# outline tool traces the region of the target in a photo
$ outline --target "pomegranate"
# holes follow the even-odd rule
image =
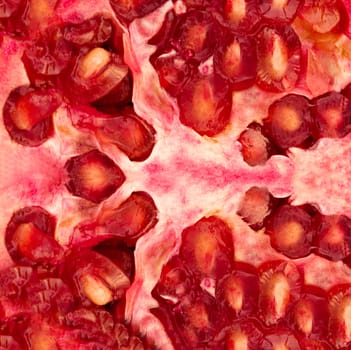
[[[238,349],[307,350],[351,349],[351,212],[349,183],[351,179],[351,4],[349,0],[93,0],[0,0],[0,141],[0,235],[0,349],[45,350]]]

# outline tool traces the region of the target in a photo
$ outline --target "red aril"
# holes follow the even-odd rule
[[[317,231],[315,236],[314,243],[317,248],[318,254],[326,257],[332,260],[342,260],[346,258],[350,255],[350,225],[351,223],[349,218],[345,216],[341,215],[342,216],[325,216],[321,218],[320,224]]]
[[[126,243],[131,246],[135,245],[138,238],[145,234],[154,227],[157,222],[157,209],[153,200],[150,195],[145,192],[137,191],[139,192],[134,192],[126,199],[116,207],[108,208],[103,209],[95,222],[82,225],[78,230],[84,235],[88,233],[92,236],[101,237],[111,236]]]
[[[312,101],[312,113],[316,130],[316,134],[320,137],[343,137],[350,131],[351,127],[350,123],[351,109],[351,103],[349,99],[340,93],[332,92],[318,97]]]
[[[53,135],[53,114],[62,102],[62,98],[58,92],[53,89],[45,90],[41,90],[23,86],[12,91],[7,100],[3,112],[3,120],[6,128],[12,139],[16,142],[22,145],[35,147],[40,145]]]
[[[229,318],[230,319],[238,317],[245,317],[253,315],[257,309],[258,304],[259,282],[257,271],[250,266],[240,265],[235,267],[232,273],[223,277],[219,282],[216,288],[216,296],[218,300],[223,300],[224,314],[228,314]]]
[[[227,0],[223,2],[221,14],[222,15],[219,19],[223,25],[227,26],[236,32],[245,33],[250,33],[260,21],[260,16],[259,11],[258,4],[256,0]]]
[[[250,166],[263,165],[267,161],[271,154],[272,148],[267,138],[262,132],[262,127],[258,124],[254,123],[249,125],[245,132],[244,130],[238,139],[242,146],[241,150],[243,158],[247,164],[252,165]]]
[[[282,205],[275,211],[274,211],[267,224],[267,233],[270,235],[271,245],[280,252],[291,258],[299,258],[308,254],[312,249],[312,243],[315,233],[315,226],[313,218],[314,216],[313,208],[305,207],[296,207],[288,205]]]
[[[219,278],[231,270],[233,245],[231,238],[231,231],[224,221],[217,217],[212,216],[207,218],[202,219],[192,226],[185,229],[182,233],[182,245],[180,251],[180,255],[184,260],[188,262],[193,270],[201,275]]]
[[[174,30],[174,38],[172,42],[172,46],[186,59],[198,61],[203,61],[213,54],[216,44],[216,36],[221,36],[220,29],[215,23],[211,14],[203,11],[190,11],[190,12],[180,17],[180,18]]]
[[[67,188],[72,194],[78,196],[96,203],[98,203],[111,196],[122,184],[125,180],[125,176],[118,166],[106,155],[97,150],[93,150],[87,153],[74,157],[73,157],[66,162],[65,167],[68,177]]]
[[[256,68],[257,62],[255,46],[250,39],[228,35],[228,38],[224,42],[224,46],[222,46],[214,53],[214,68],[222,77],[230,82],[233,89],[242,89],[248,87],[254,83],[256,78]]]
[[[349,318],[348,314],[350,309],[351,296],[350,295],[350,285],[346,284],[344,285],[337,286],[330,290],[329,303],[330,311],[329,332],[328,336],[330,341],[337,349],[345,347],[349,345],[351,341],[350,330]]]
[[[299,77],[301,62],[301,44],[299,39],[295,32],[288,26],[278,26],[276,27],[264,27],[259,33],[257,37],[257,55],[258,59],[257,76],[257,82],[259,86],[269,91],[281,92],[293,90],[298,81]]]
[[[306,286],[303,291],[301,297],[295,304],[291,310],[291,321],[296,331],[302,334],[307,338],[313,338],[320,341],[325,340],[328,328],[329,316],[329,309],[327,295],[325,291],[316,287]]]
[[[238,212],[237,213],[247,224],[255,230],[258,230],[262,228],[264,223],[265,218],[270,214],[273,204],[273,199],[269,192],[266,188],[255,187],[251,187],[248,191],[246,191],[240,203]]]
[[[276,145],[281,148],[284,149],[291,147],[310,145],[312,136],[310,104],[309,100],[300,95],[289,94],[270,105],[268,115],[264,121],[265,129]]]
[[[158,74],[160,81],[161,86],[167,90],[170,94],[175,96],[181,93],[182,89],[187,82],[191,77],[193,73],[193,66],[178,54],[177,53],[173,53],[162,55],[154,60],[153,64]]]
[[[230,111],[231,103],[228,86],[219,76],[215,75],[209,76],[198,76],[193,78],[184,88],[181,95],[178,98],[180,110],[180,121],[185,125],[191,128],[201,135],[212,136],[216,135],[223,131],[230,121]]]
[[[287,317],[287,314],[294,302],[300,298],[302,279],[301,273],[292,262],[278,261],[264,263],[260,268],[260,286],[259,307],[262,320],[268,326],[277,324],[285,318]]]

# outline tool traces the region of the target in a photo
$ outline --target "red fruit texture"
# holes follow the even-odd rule
[[[351,348],[351,133],[351,0],[0,0],[0,350],[257,350],[345,350]]]

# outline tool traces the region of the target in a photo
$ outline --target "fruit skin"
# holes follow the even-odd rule
[[[349,136],[342,139],[321,139],[313,150],[288,149],[289,158],[278,154],[252,169],[243,161],[237,138],[250,122],[266,119],[269,106],[279,97],[254,86],[250,89],[233,93],[231,102],[232,108],[228,124],[215,135],[200,137],[197,132],[178,122],[177,103],[160,87],[156,72],[149,63],[150,49],[146,43],[157,31],[170,4],[144,18],[133,22],[125,32],[125,59],[132,72],[135,83],[133,101],[136,112],[157,131],[155,147],[145,163],[135,164],[122,152],[108,144],[101,147],[126,173],[126,185],[98,207],[79,198],[73,198],[64,188],[65,178],[60,173],[66,160],[100,147],[94,136],[72,127],[72,122],[89,113],[75,106],[62,105],[55,114],[55,132],[52,138],[39,147],[29,150],[15,144],[1,124],[0,130],[3,143],[0,152],[1,164],[6,164],[0,174],[5,189],[0,195],[2,217],[0,221],[1,233],[5,231],[12,214],[19,208],[35,204],[45,207],[58,218],[56,238],[66,251],[72,248],[71,234],[78,223],[96,217],[109,205],[122,203],[134,189],[150,192],[160,212],[160,224],[137,241],[135,251],[135,278],[126,296],[125,316],[135,331],[141,329],[162,349],[173,349],[170,338],[160,322],[149,310],[156,306],[151,291],[157,283],[164,265],[179,252],[182,231],[202,219],[217,215],[229,227],[233,242],[233,261],[251,264],[254,270],[263,263],[283,258],[271,247],[268,236],[253,232],[236,214],[239,200],[252,184],[267,188],[278,198],[290,196],[294,204],[304,204],[304,196],[320,205],[323,214],[350,214],[347,185],[348,174]],[[308,63],[301,71],[308,76],[298,87],[298,92],[310,97],[317,97],[330,90],[338,92],[347,85],[348,74],[339,75],[347,60],[342,56],[349,43],[347,38],[342,38],[332,50],[314,37],[303,37],[297,21],[293,23],[294,29],[301,38],[303,49],[307,51]],[[0,99],[2,106],[12,90],[28,82],[21,59],[27,44],[5,33],[1,35],[0,69],[5,82],[0,88]],[[304,283],[318,285],[326,290],[332,286],[349,281],[349,267],[341,261],[334,263],[313,253],[302,260],[292,261],[304,272]],[[204,309],[214,303],[210,294],[215,283],[206,276],[200,282],[194,298],[196,307],[192,308],[187,304],[181,304],[187,314],[183,318],[191,327],[186,334],[193,341],[195,335],[205,340],[209,333],[213,339],[218,339],[212,330],[199,335],[202,322],[206,321]],[[90,17],[95,8],[106,8],[106,3],[102,1],[93,6],[76,3],[69,8],[66,2],[59,2],[56,15],[65,21],[73,18],[76,11]],[[0,255],[4,268],[13,264],[5,246]],[[43,165],[51,167],[51,163],[57,164],[57,175],[47,177]],[[311,78],[322,77],[323,85],[317,89],[310,86]],[[39,341],[41,333],[34,327],[33,333],[35,342]],[[290,342],[308,343],[293,335]],[[320,55],[331,59],[326,63],[322,60],[312,60]],[[286,325],[280,325],[280,335],[286,335]],[[205,71],[212,68],[205,63],[200,67]],[[265,339],[271,340],[272,332],[268,330]],[[44,269],[40,274],[55,273]],[[100,345],[106,338],[98,336]],[[90,346],[98,346],[93,338]],[[22,185],[29,180],[31,187]],[[203,317],[196,317],[197,309]],[[17,339],[17,343],[22,345],[23,339]],[[58,334],[62,329],[55,324]],[[12,331],[1,328],[1,333]],[[77,331],[87,336],[85,330]],[[13,182],[12,177],[22,181]],[[333,66],[335,71],[328,71]],[[196,311],[192,318],[191,311]],[[61,332],[58,337],[64,338]]]

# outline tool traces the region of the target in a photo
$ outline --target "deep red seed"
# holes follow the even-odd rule
[[[229,34],[214,54],[214,69],[225,79],[231,83],[231,87],[235,90],[240,90],[248,87],[254,84],[256,77],[256,67],[257,65],[256,48],[253,41],[247,37],[235,36]]]
[[[322,341],[322,340],[327,338],[329,315],[329,309],[327,293],[324,290],[314,286],[304,286],[303,290],[300,297],[296,302],[290,311],[290,323],[296,331],[300,333],[305,337],[311,338]]]
[[[216,298],[223,310],[223,318],[228,318],[230,321],[238,317],[244,317],[253,316],[256,314],[258,305],[259,283],[258,273],[253,267],[242,264],[238,264],[230,274],[226,275],[219,281],[216,287]]]
[[[346,97],[340,93],[332,91],[327,93],[312,100],[312,115],[315,128],[316,137],[343,137],[351,131],[351,101]]]
[[[179,254],[187,263],[189,268],[201,276],[206,277],[211,277],[220,278],[232,270],[233,258],[233,251],[232,232],[228,225],[221,219],[215,216],[211,216],[206,218],[203,218],[193,225],[183,230],[182,235],[182,243]]]
[[[170,94],[176,96],[182,92],[182,89],[191,77],[193,75],[194,67],[187,61],[183,58],[177,54],[172,54],[168,55],[166,54],[158,57],[152,62],[158,74],[161,86],[167,90]]]
[[[104,208],[95,221],[88,223],[83,223],[78,229],[78,234],[84,237],[92,238],[93,241],[98,240],[103,240],[112,237],[125,243],[130,246],[135,246],[137,240],[155,226],[157,222],[157,217],[158,211],[154,202],[151,196],[145,192],[141,191],[137,191],[132,193],[128,198],[116,207]]]
[[[301,289],[303,282],[303,276],[299,269],[290,261],[269,261],[264,263],[259,267],[260,279],[259,312],[260,317],[267,326],[276,325],[281,322],[286,320],[288,313],[292,306],[300,297]]]
[[[180,119],[181,123],[191,128],[201,135],[214,136],[222,132],[229,123],[230,119],[231,103],[231,96],[228,85],[218,75],[202,76],[199,75],[193,78],[184,88],[182,93],[178,98],[178,102],[180,110]]]
[[[278,26],[274,27],[263,27],[256,37],[257,43],[257,55],[258,59],[257,78],[257,84],[266,91],[279,92],[290,91],[294,89],[299,79],[301,62],[301,44],[298,36],[290,26]]]
[[[240,135],[238,141],[242,144],[241,152],[243,156],[244,161],[251,166],[255,166],[264,164],[273,153],[273,148],[268,138],[264,135],[262,130],[262,126],[256,123],[251,123]]]
[[[203,11],[193,10],[181,16],[174,30],[173,46],[185,59],[189,59],[197,61],[203,61],[212,55],[221,36],[220,28],[216,24],[212,17],[211,13]]]
[[[247,190],[241,200],[239,206],[237,213],[249,226],[255,230],[263,228],[265,218],[269,215],[272,209],[274,202],[273,198],[267,189],[268,188],[258,187],[254,186]]]
[[[291,258],[300,258],[307,255],[312,249],[312,243],[315,233],[315,227],[313,217],[310,213],[307,207],[298,207],[285,204],[280,207],[273,213],[271,218],[268,221],[266,227],[266,233],[270,236],[272,248],[273,247],[280,252]]]
[[[264,122],[264,129],[278,147],[285,149],[292,147],[310,146],[312,141],[311,121],[310,104],[308,99],[301,95],[289,94],[274,102],[269,108],[268,115]]]
[[[10,94],[5,104],[3,112],[4,124],[11,138],[16,142],[24,146],[35,147],[40,145],[52,136],[54,132],[53,123],[53,114],[60,105],[62,100],[61,96],[54,89],[44,90],[37,89],[30,87],[24,86],[15,89]]]
[[[27,264],[44,263],[54,263],[62,258],[63,251],[60,245],[55,241],[54,237],[56,226],[56,219],[44,209],[40,207],[33,206],[23,208],[15,212],[6,227],[5,240],[6,248],[14,261]]]
[[[122,185],[125,180],[125,176],[118,166],[106,155],[97,150],[93,150],[88,152],[71,158],[66,162],[65,167],[68,178],[66,185],[67,189],[74,195],[86,199],[95,203],[99,203],[110,196]]]

